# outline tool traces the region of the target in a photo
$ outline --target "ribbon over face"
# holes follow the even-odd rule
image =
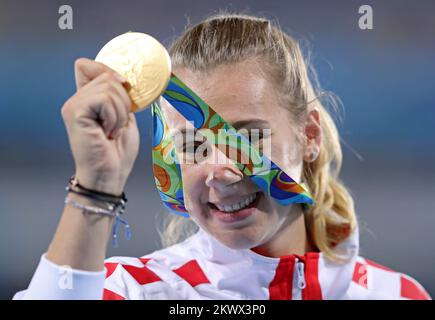
[[[228,123],[176,76],[172,74],[169,84],[162,96],[188,121],[192,123],[195,129],[208,129],[210,140],[218,150],[234,150],[228,154],[224,152],[243,174],[247,176],[254,182],[268,195],[275,199],[280,205],[288,205],[294,203],[315,204],[303,183],[299,184],[292,179],[243,135],[237,132],[235,128]],[[163,203],[174,213],[187,217],[189,216],[184,204],[184,199],[181,175],[181,170],[175,149],[175,145],[163,113],[158,103],[152,103],[151,108],[153,119],[153,139],[152,150],[153,168],[156,185]],[[249,160],[241,162],[240,157]]]

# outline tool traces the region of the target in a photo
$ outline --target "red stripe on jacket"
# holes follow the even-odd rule
[[[210,282],[204,273],[196,260],[191,260],[178,268],[173,270],[174,274],[175,273],[182,278],[187,282],[193,287],[203,283],[210,283]]]

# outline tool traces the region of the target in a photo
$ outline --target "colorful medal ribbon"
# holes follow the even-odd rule
[[[237,152],[230,152],[230,159],[244,175],[248,176],[253,181],[267,194],[283,205],[288,205],[294,203],[301,203],[314,205],[314,201],[309,194],[304,183],[298,184],[265,155],[243,135],[227,122],[175,75],[171,73],[171,78],[167,87],[162,96],[198,130],[203,129],[209,129],[200,133],[206,136],[208,132],[215,137],[206,137],[220,150],[232,149]],[[187,217],[189,216],[184,204],[184,199],[180,166],[176,153],[173,139],[163,113],[158,103],[152,103],[151,108],[153,119],[153,137],[152,150],[153,168],[156,185],[163,203],[174,213]],[[248,159],[247,163],[240,163],[239,158]],[[228,156],[227,152],[223,152]]]

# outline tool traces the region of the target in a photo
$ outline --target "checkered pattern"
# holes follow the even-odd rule
[[[249,250],[234,250],[224,246],[201,229],[197,234],[176,245],[156,251],[141,258],[121,257],[114,257],[106,260],[107,277],[105,282],[104,299],[116,300],[133,299],[271,299],[292,300],[294,291],[293,282],[296,260],[304,264],[306,287],[302,290],[301,299],[430,299],[429,295],[417,281],[406,275],[392,270],[367,259],[358,256],[358,232],[354,233],[348,240],[338,246],[336,250],[346,250],[351,253],[352,258],[345,264],[336,264],[325,258],[322,253],[308,253],[303,256],[291,255],[274,258],[266,257]]]

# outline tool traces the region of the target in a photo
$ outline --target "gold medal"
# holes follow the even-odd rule
[[[170,79],[171,71],[171,61],[168,53],[162,44],[154,38],[144,33],[132,32],[128,32],[114,38],[105,45],[96,56],[95,60],[108,66],[126,78],[130,85],[128,93],[133,102],[132,111],[136,112],[141,110],[148,106],[160,96],[165,90]]]

